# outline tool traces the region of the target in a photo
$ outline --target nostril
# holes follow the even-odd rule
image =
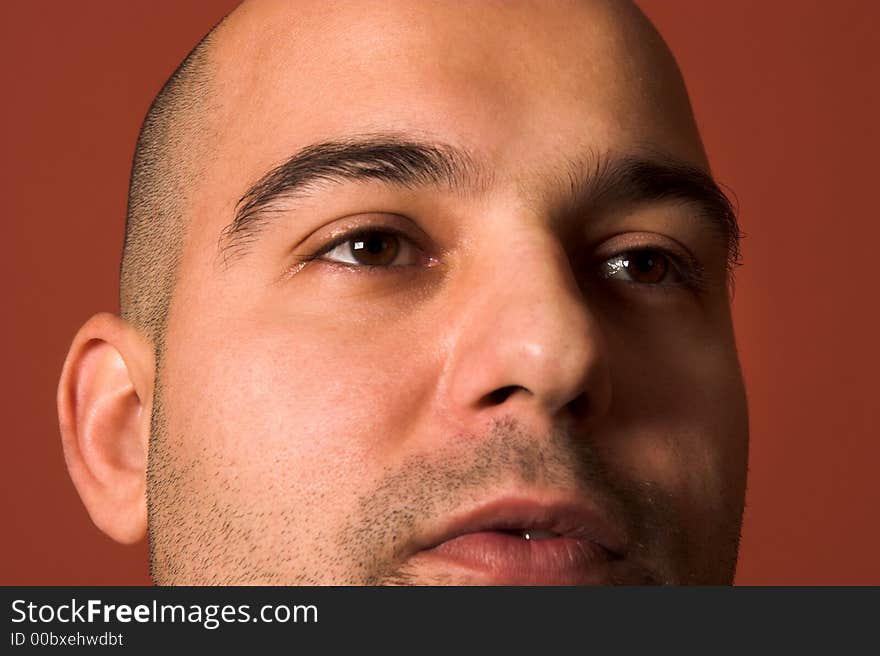
[[[512,385],[496,389],[485,396],[483,400],[483,405],[489,406],[494,405],[500,405],[516,391],[523,388],[519,386]]]

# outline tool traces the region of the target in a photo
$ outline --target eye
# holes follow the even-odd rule
[[[665,284],[682,282],[682,277],[678,269],[669,256],[657,249],[640,249],[621,253],[604,261],[602,265],[602,277],[649,285]]]
[[[417,264],[421,259],[419,249],[408,239],[402,235],[386,230],[365,230],[344,237],[327,247],[319,256],[323,260],[356,266],[373,267],[382,267],[405,266]]]

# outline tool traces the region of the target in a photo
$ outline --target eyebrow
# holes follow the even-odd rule
[[[374,135],[326,141],[308,146],[268,172],[247,190],[237,203],[233,220],[221,233],[221,250],[241,254],[256,237],[266,223],[274,214],[287,209],[287,202],[307,195],[322,184],[331,183],[376,181],[409,189],[431,186],[442,187],[461,194],[479,190],[486,185],[487,174],[466,151],[449,145],[422,142],[395,135]]]
[[[492,175],[469,152],[451,145],[418,141],[402,135],[383,134],[324,141],[308,146],[268,172],[249,188],[236,204],[233,221],[221,232],[220,249],[225,256],[243,254],[273,216],[289,210],[289,202],[313,194],[321,184],[376,181],[409,189],[433,186],[461,194],[475,193],[487,188]],[[647,151],[633,156],[603,155],[571,160],[567,165],[570,206],[580,208],[607,207],[676,200],[696,205],[698,217],[727,243],[729,269],[739,264],[741,233],[733,205],[711,175],[701,169],[661,153]]]
[[[570,161],[568,165],[569,195],[569,207],[584,213],[599,208],[609,208],[669,201],[686,203],[696,208],[696,218],[726,244],[727,253],[727,267],[730,272],[741,263],[740,241],[743,235],[739,225],[736,209],[728,196],[709,173],[700,168],[660,152],[646,150],[635,155],[613,156],[605,155]]]

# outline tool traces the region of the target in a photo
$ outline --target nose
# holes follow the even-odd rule
[[[483,252],[461,281],[462,300],[448,348],[444,377],[449,410],[467,423],[474,419],[513,414],[535,426],[546,427],[558,419],[561,413],[572,413],[578,419],[597,418],[605,412],[610,402],[611,390],[608,360],[597,317],[593,315],[576,279],[564,248],[553,236],[536,230],[507,241],[498,253]]]

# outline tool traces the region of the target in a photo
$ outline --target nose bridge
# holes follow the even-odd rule
[[[579,288],[562,245],[547,227],[532,226],[518,230],[493,248],[481,249],[480,258],[474,257],[461,286],[468,291],[463,312],[450,348],[447,372],[449,393],[454,404],[461,410],[494,413],[524,404],[546,416],[554,415],[575,400],[586,399],[593,410],[605,404],[608,394],[603,347],[598,325]]]
[[[582,346],[583,340],[577,337],[590,332],[592,323],[587,307],[572,273],[564,249],[558,240],[542,231],[534,230],[508,243],[509,260],[505,267],[500,261],[496,270],[499,275],[493,282],[494,293],[489,301],[488,316],[495,316],[496,330],[503,329],[510,332],[512,341],[523,356],[531,359],[552,358]]]

